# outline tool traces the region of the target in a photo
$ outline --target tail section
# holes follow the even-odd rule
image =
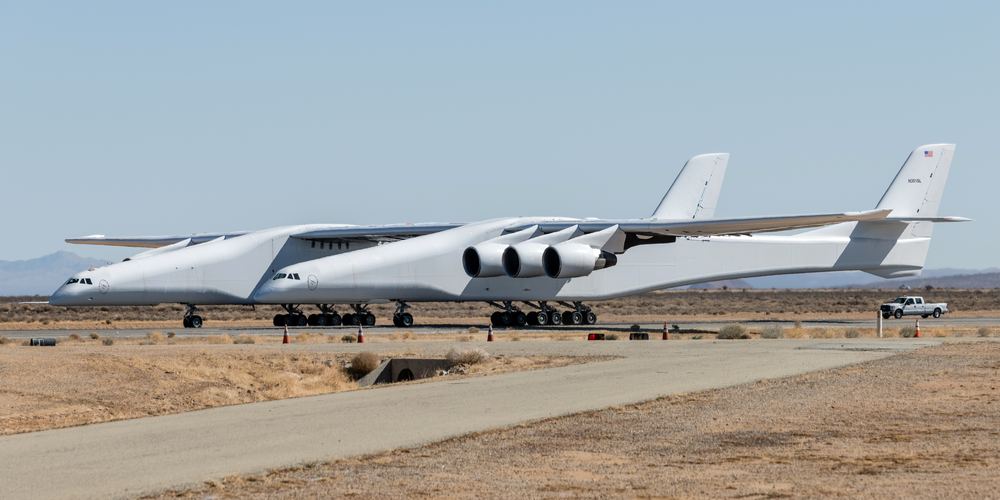
[[[728,152],[695,156],[687,162],[650,218],[673,220],[713,219],[729,157]]]
[[[838,270],[861,270],[880,277],[893,278],[919,275],[924,265],[929,248],[934,222],[964,221],[968,219],[937,217],[938,211],[955,149],[955,144],[934,144],[917,147],[906,160],[876,208],[893,210],[886,220],[839,224],[802,234],[802,238],[849,237],[848,242],[834,267]]]

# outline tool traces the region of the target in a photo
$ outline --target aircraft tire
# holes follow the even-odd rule
[[[550,323],[548,315],[544,312],[539,312],[536,316],[536,324],[540,326],[542,326],[546,325]]]
[[[566,311],[562,313],[562,324],[569,325],[574,324],[573,321],[573,311]]]
[[[409,313],[404,313],[400,315],[401,327],[411,327],[413,324],[413,316]]]
[[[184,328],[191,328],[191,325],[188,317],[184,317],[182,322]]]
[[[596,324],[597,320],[597,314],[591,311],[589,311],[584,314],[584,322],[588,325],[592,325]]]
[[[552,311],[550,315],[550,319],[549,323],[554,326],[562,325],[562,314],[557,311]]]
[[[900,319],[903,317],[903,313],[902,309],[897,309],[895,313],[895,317],[896,319]]]
[[[308,324],[308,318],[304,315],[296,315],[296,318],[295,316],[297,326],[301,326],[300,327],[309,325]]]
[[[354,326],[360,326],[362,323],[362,318],[360,314],[352,313],[351,315],[350,313],[351,319],[351,320],[350,324]]]
[[[329,316],[328,324],[332,326],[340,326],[342,323],[342,319],[340,315],[336,314],[333,314]]]
[[[575,325],[579,325],[584,322],[584,318],[583,314],[577,311],[571,311],[570,314],[571,324]]]
[[[375,326],[376,322],[376,318],[374,314],[370,313],[367,313],[364,318],[365,324],[365,326]]]
[[[526,314],[526,321],[528,325],[538,325],[538,318],[540,314],[537,312],[530,312]]]
[[[315,319],[315,325],[318,326],[327,326],[329,323],[329,316],[325,314],[321,314],[323,315],[317,315]]]
[[[276,314],[273,319],[273,326],[279,327],[284,325],[284,315],[280,314]]]
[[[308,316],[307,320],[307,324],[310,326],[317,326],[318,322],[316,314],[312,314]]]
[[[503,326],[511,326],[513,322],[513,318],[511,313],[505,312],[500,312],[500,324]]]
[[[398,314],[394,314],[392,319],[394,327],[402,327],[400,316]]]
[[[501,315],[502,313],[498,311],[491,313],[491,317],[490,320],[492,324],[497,325],[501,325],[502,323]]]
[[[201,328],[203,324],[203,319],[199,316],[191,316],[189,322],[192,328]]]
[[[940,309],[935,309],[933,313],[933,317],[935,318],[939,318],[940,317],[942,313]]]
[[[525,326],[527,323],[527,318],[525,313],[521,312],[518,312],[513,315],[513,319],[516,326],[521,327]]]

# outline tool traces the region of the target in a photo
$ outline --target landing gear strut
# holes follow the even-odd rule
[[[316,304],[322,313],[309,315],[307,319],[308,326],[338,326],[342,324],[342,317],[334,310],[333,305],[325,304]]]
[[[349,306],[356,312],[354,313],[348,313],[342,316],[343,324],[356,326],[360,325],[369,326],[374,326],[376,322],[375,316],[367,310],[367,306],[363,304],[353,304]]]
[[[203,320],[200,316],[193,314],[200,310],[193,304],[186,304],[187,310],[183,318],[183,326],[186,328],[201,328],[203,324]]]
[[[393,316],[393,323],[396,327],[405,328],[411,327],[413,324],[413,316],[409,313],[405,312],[405,309],[411,308],[403,301],[396,301],[396,310]]]
[[[288,314],[278,314],[274,317],[273,322],[274,326],[306,326],[308,323],[308,318],[298,309],[298,305],[294,304],[281,304],[281,307],[285,309]]]
[[[581,324],[590,325],[596,324],[597,316],[590,308],[583,305],[581,301],[574,301],[572,305],[561,301],[559,303],[565,306],[573,309],[574,310],[564,312],[562,315],[562,320],[564,324],[581,325]]]
[[[513,305],[513,301],[503,301],[503,305],[491,301],[487,303],[502,310],[495,312],[491,315],[491,323],[503,326],[525,326],[527,323],[527,315],[517,307]]]

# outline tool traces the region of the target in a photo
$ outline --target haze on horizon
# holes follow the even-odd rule
[[[940,214],[976,218],[976,222],[936,226],[926,267],[986,268],[999,266],[993,251],[1000,241],[992,200],[999,176],[991,148],[1000,132],[996,83],[1000,69],[999,5],[843,2],[833,5],[715,3],[691,5],[570,3],[273,4],[248,2],[146,4],[50,2],[0,5],[0,163],[5,179],[0,260],[30,259],[61,250],[118,261],[137,250],[67,245],[62,239],[96,233],[123,236],[241,230],[311,222],[364,224],[427,221],[471,221],[510,215],[644,217],[650,214],[687,158],[704,152],[732,153],[716,217],[865,210],[874,207],[909,152],[923,143],[958,143]]]

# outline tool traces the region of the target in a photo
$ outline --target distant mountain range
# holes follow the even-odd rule
[[[72,252],[61,251],[35,259],[15,261],[0,261],[0,296],[29,296],[33,295],[48,296],[53,292],[72,275],[88,269],[92,266],[97,267],[107,265],[109,261],[100,259],[81,257]]]

